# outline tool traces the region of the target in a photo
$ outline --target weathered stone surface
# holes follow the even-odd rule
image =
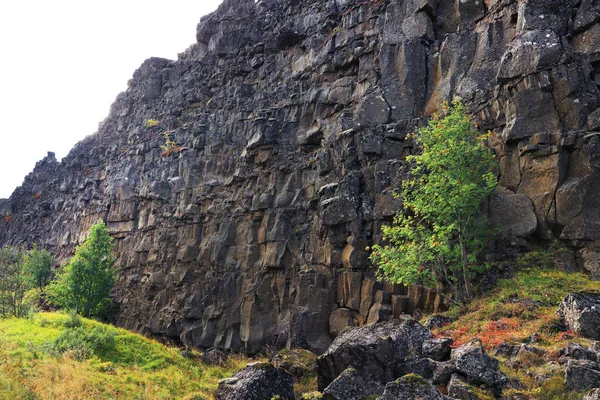
[[[353,368],[348,368],[341,373],[336,379],[323,390],[323,398],[330,400],[361,400],[372,396],[374,397],[382,394],[384,390],[384,385],[376,380],[367,380]]]
[[[392,322],[375,324],[346,330],[338,335],[325,354],[317,359],[318,366],[317,370],[319,387],[322,391],[326,387],[345,370],[350,367],[369,380],[377,380],[384,384],[394,379],[396,366],[400,363],[420,358],[423,342],[431,337],[431,332],[413,320],[402,323]]]
[[[596,280],[600,280],[600,249],[596,248],[584,248],[579,251],[578,254],[580,258],[580,263],[583,269],[589,272],[592,279]]]
[[[329,318],[332,311],[343,306],[357,312],[357,324],[444,306],[440,299],[421,290],[391,291],[370,283],[366,247],[381,242],[381,224],[389,223],[402,202],[391,195],[407,174],[406,157],[414,152],[414,142],[406,137],[446,100],[461,97],[483,130],[493,131],[488,143],[499,157],[501,185],[531,200],[537,221],[536,238],[568,240],[574,251],[593,247],[600,241],[599,169],[600,161],[597,110],[600,105],[599,21],[597,1],[566,2],[561,0],[440,2],[430,0],[402,2],[227,0],[214,13],[201,19],[194,44],[175,60],[150,58],[135,72],[126,91],[119,95],[97,133],[81,141],[61,163],[51,154],[40,162],[9,199],[0,201],[0,244],[37,244],[55,253],[64,264],[95,220],[105,219],[115,240],[120,277],[113,294],[120,310],[118,325],[156,337],[167,337],[188,346],[230,348],[255,352],[268,343],[300,345],[322,353],[331,341]],[[533,224],[496,215],[492,216],[526,234]],[[164,154],[162,148],[166,131],[181,148]],[[392,295],[390,303],[375,301],[378,289]],[[359,274],[349,281],[344,271]]]
[[[288,372],[297,380],[310,376],[315,376],[316,360],[316,355],[309,351],[304,349],[283,349],[269,359],[269,361],[278,367]]]
[[[491,223],[493,227],[500,230],[504,235],[508,236],[527,237],[534,233],[537,227],[537,220],[532,202],[526,195],[513,193],[506,189],[500,187],[491,195],[489,208],[491,217]]]
[[[413,373],[418,375],[426,379],[432,378],[437,365],[435,361],[429,358],[421,358],[414,360],[410,360],[400,364],[396,367],[395,376],[402,376],[407,375]]]
[[[219,349],[214,348],[208,350],[201,355],[200,359],[204,364],[208,365],[212,365],[221,366],[227,361],[228,357],[227,353]]]
[[[455,366],[457,371],[467,377],[469,381],[479,384],[484,384],[492,388],[500,389],[508,382],[508,378],[498,370],[498,361],[488,356],[479,339],[475,339],[470,342],[458,348],[452,350],[451,356],[451,360]]]
[[[340,308],[333,311],[330,316],[329,320],[330,332],[334,338],[335,337],[345,328],[355,326],[354,319],[354,312],[347,308]]]
[[[473,387],[466,382],[457,374],[453,374],[451,378],[447,388],[448,392],[448,396],[454,399],[461,400],[477,400],[477,397],[474,392]]]
[[[585,337],[597,340],[600,340],[600,296],[596,294],[582,293],[569,293],[562,301],[558,308],[557,313],[565,322],[569,328]]]
[[[587,360],[569,360],[565,372],[565,387],[569,390],[575,390],[579,391],[594,388],[600,388],[600,372],[598,364],[595,362]]]
[[[424,325],[426,328],[431,329],[438,329],[443,327],[444,326],[453,322],[453,319],[447,316],[441,315],[439,315],[435,314],[428,318]]]
[[[387,383],[384,393],[378,400],[395,400],[399,399],[414,400],[426,399],[429,400],[444,400],[445,398],[441,392],[419,375],[411,374],[402,377],[395,381]]]
[[[294,380],[292,376],[282,369],[274,367],[271,363],[257,363],[249,365],[243,369],[237,372],[230,378],[225,379],[220,382],[215,395],[215,400],[237,400],[241,399],[254,400],[259,400],[270,399],[277,396],[283,399],[295,399],[293,388]]]
[[[558,361],[562,364],[568,362],[569,359],[582,360],[597,361],[597,356],[595,352],[588,350],[584,348],[580,344],[574,343],[569,342],[559,353],[561,357]],[[565,362],[561,361],[566,358]]]
[[[455,364],[453,361],[445,361],[447,362],[442,362],[437,365],[434,371],[433,380],[432,378],[433,383],[437,385],[442,384],[447,384],[451,378],[452,374],[458,371]]]
[[[422,349],[422,353],[424,357],[430,358],[436,361],[443,361],[448,359],[450,355],[451,351],[451,346],[453,342],[452,338],[445,337],[440,338],[434,338],[426,340],[423,344]]]

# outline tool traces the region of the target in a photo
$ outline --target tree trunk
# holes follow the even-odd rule
[[[463,287],[464,291],[464,301],[470,301],[473,297],[473,293],[471,284],[470,280],[468,276],[468,260],[466,244],[463,240],[461,234],[460,241],[462,260],[462,270],[464,285]]]

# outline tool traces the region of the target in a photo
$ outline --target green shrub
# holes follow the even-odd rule
[[[93,355],[109,350],[114,346],[115,342],[116,333],[105,326],[97,325],[92,326],[79,326],[65,329],[54,341],[46,345],[46,349],[51,355],[58,356],[68,353],[76,360],[81,361],[91,357]]]
[[[75,312],[75,311],[71,310],[68,315],[70,317],[63,322],[63,326],[66,328],[75,328],[80,327],[83,325],[83,321],[80,315]]]
[[[50,302],[68,310],[73,310],[85,317],[95,317],[106,314],[106,310],[111,304],[109,296],[110,291],[116,282],[118,272],[114,265],[116,259],[112,254],[113,242],[107,227],[104,222],[100,221],[91,227],[89,235],[83,243],[77,247],[75,255],[69,262],[58,274],[56,279],[46,289]]]

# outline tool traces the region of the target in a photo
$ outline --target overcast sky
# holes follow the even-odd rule
[[[66,155],[76,142],[97,130],[98,125],[107,115],[111,104],[118,94],[124,90],[135,69],[146,59],[152,56],[174,59],[195,41],[195,29],[200,17],[216,9],[222,0],[174,0],[166,1],[144,0],[112,0],[92,1],[70,0],[0,0],[0,124],[1,152],[0,157],[0,198],[7,198],[39,160],[50,151],[55,152],[59,160]]]

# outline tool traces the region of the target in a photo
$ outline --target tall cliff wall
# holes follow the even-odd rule
[[[598,175],[600,123],[600,2],[596,0],[399,0],[377,1],[326,0],[226,0],[215,13],[202,18],[197,30],[197,42],[175,61],[151,58],[136,71],[126,92],[119,95],[98,132],[79,143],[61,163],[49,153],[7,201],[1,201],[0,244],[41,243],[66,261],[93,221],[103,218],[116,239],[121,274],[114,295],[120,306],[119,325],[145,333],[179,339],[189,346],[220,346],[252,350],[272,339],[322,352],[331,341],[330,329],[384,319],[416,307],[440,305],[432,294],[374,282],[365,247],[381,240],[380,227],[392,217],[399,205],[391,192],[399,186],[413,143],[405,137],[444,101],[459,95],[478,119],[482,128],[494,131],[491,143],[500,160],[500,181],[503,187],[492,199],[489,208],[493,220],[515,244],[531,234],[540,240],[562,239],[574,250],[567,256],[592,270],[600,258],[594,247],[600,240],[600,180]],[[165,131],[181,147],[161,155]]]

